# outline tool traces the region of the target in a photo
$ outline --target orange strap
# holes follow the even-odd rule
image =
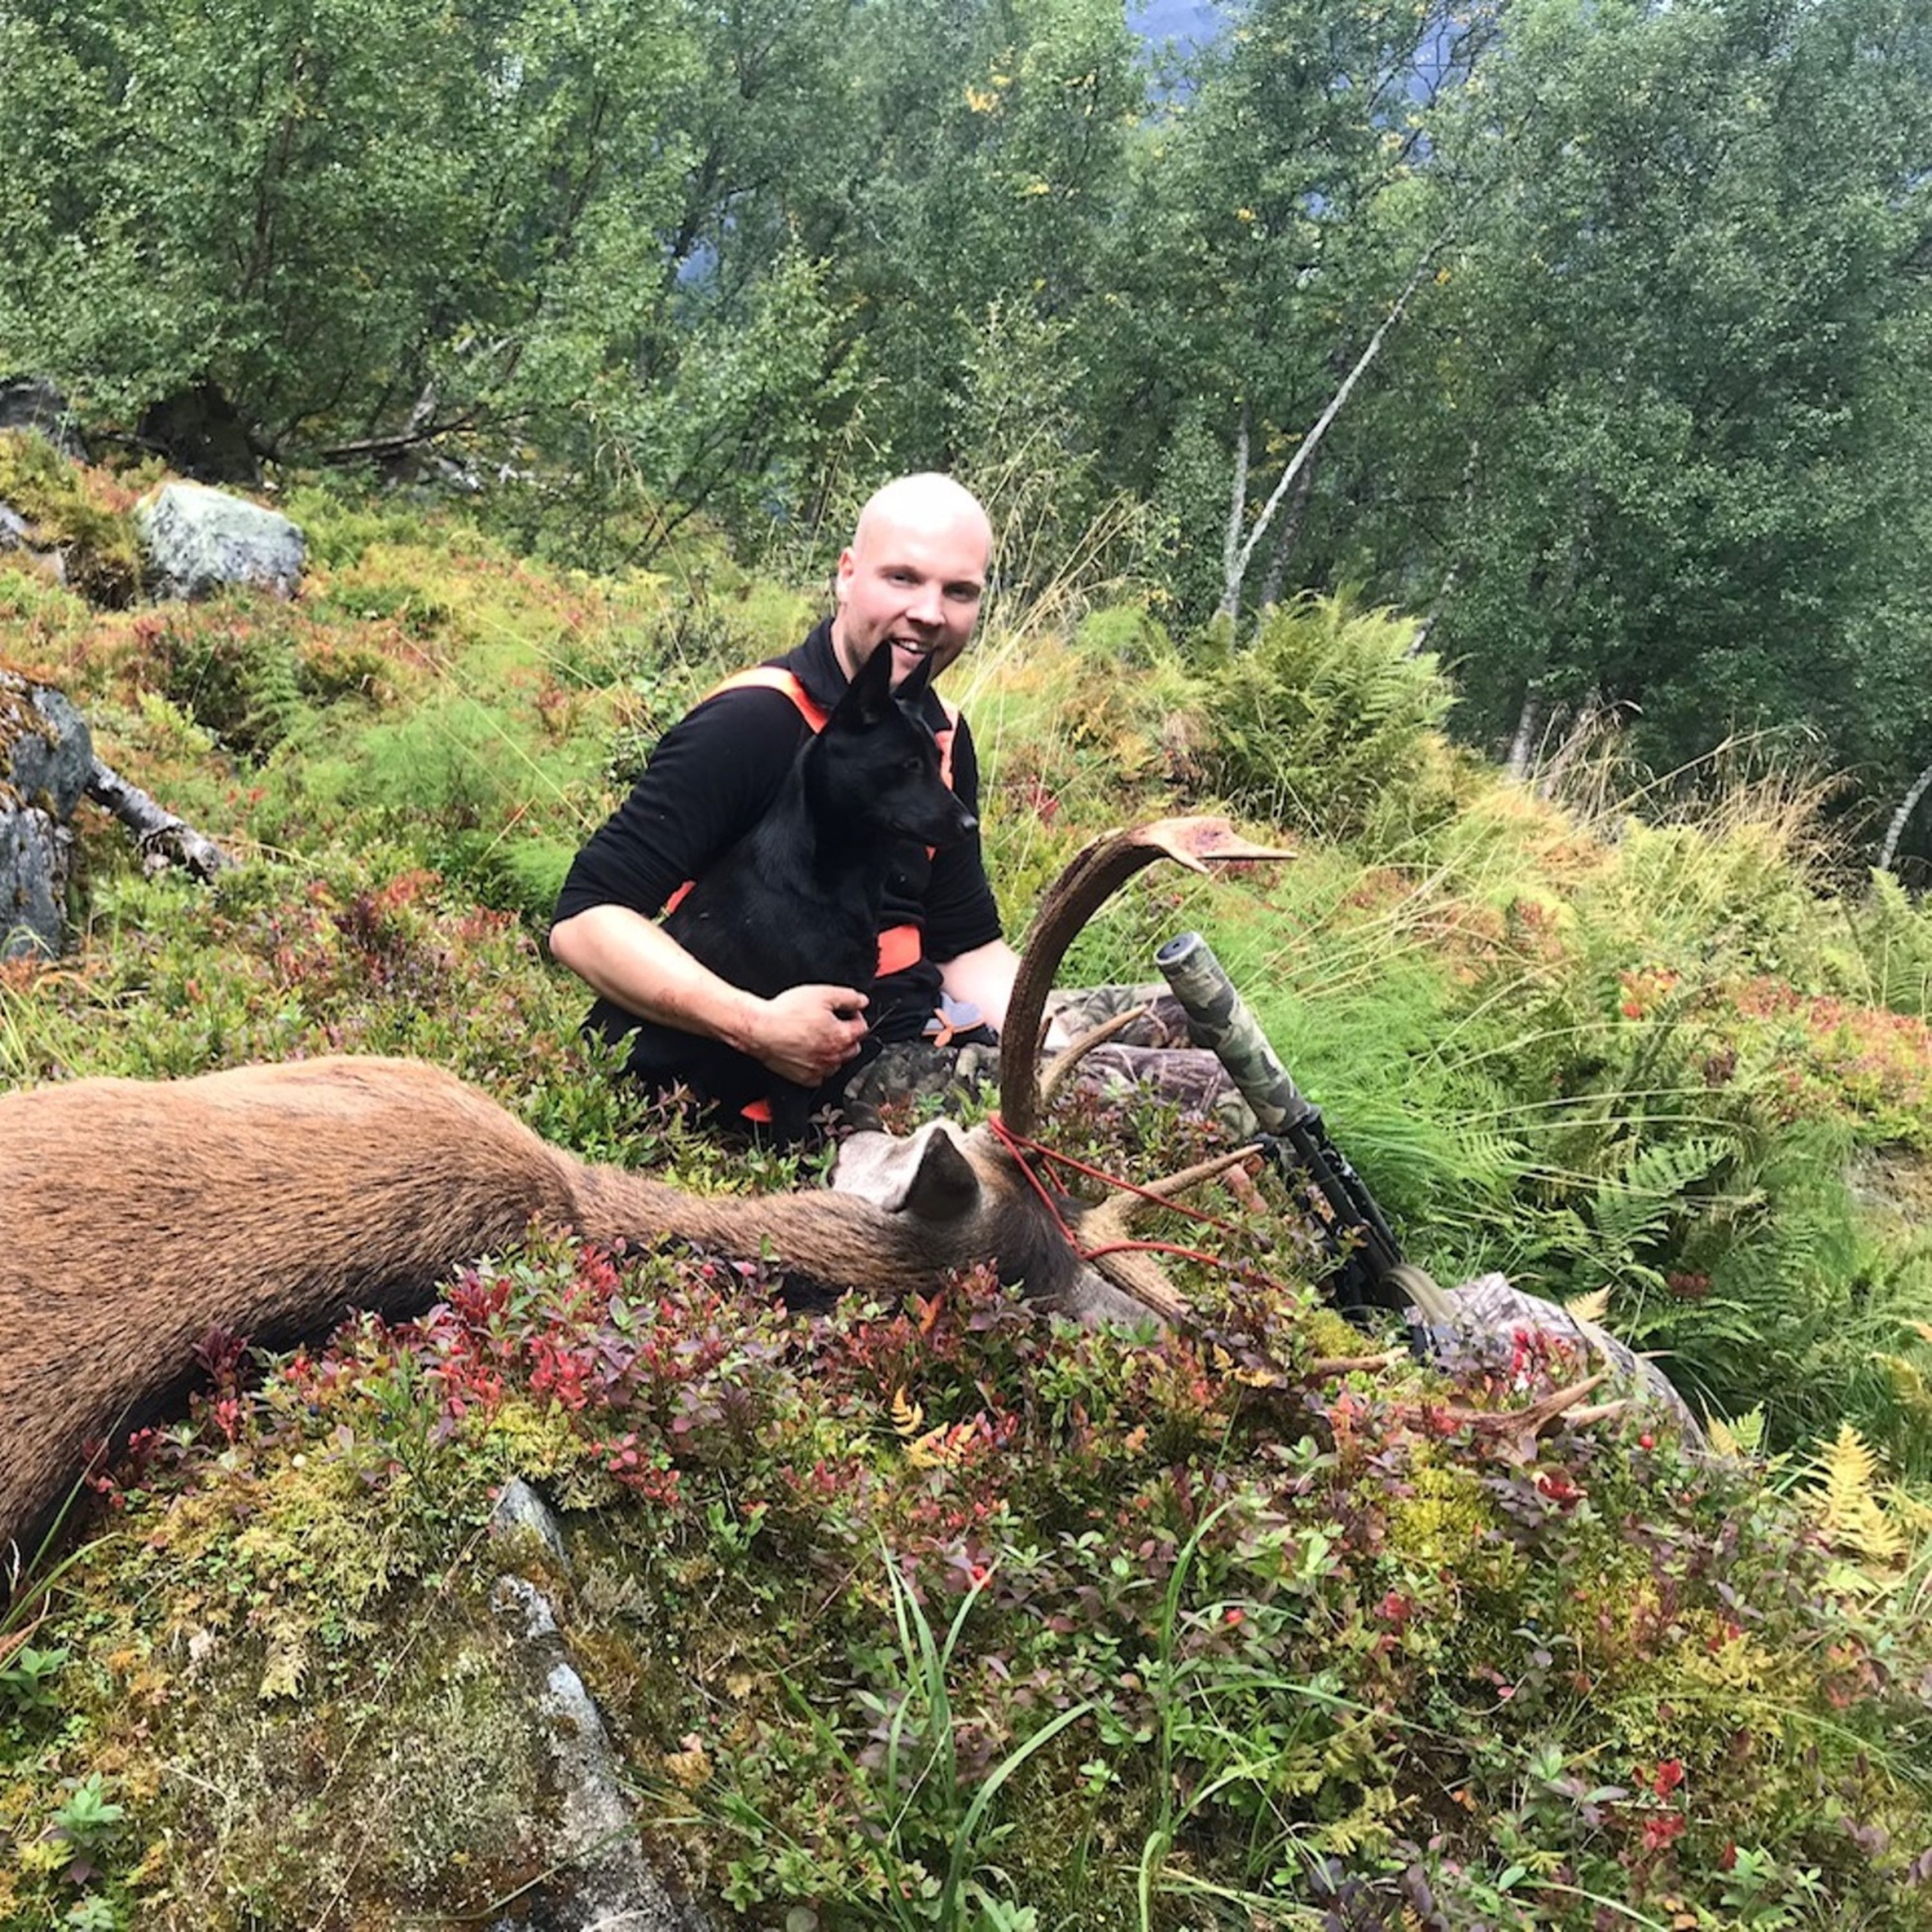
[[[777,666],[761,664],[734,674],[712,688],[704,701],[734,688],[756,688],[777,690],[790,699],[814,734],[824,730],[830,714],[811,698],[795,674]],[[876,975],[883,976],[916,965],[922,955],[922,935],[916,925],[904,924],[884,929],[879,935]],[[952,751],[960,716],[956,708],[941,699],[948,726],[934,734],[940,752],[942,782],[952,788]],[[666,901],[664,913],[674,911],[696,882],[687,880]]]
[[[712,688],[703,702],[735,688],[761,688],[779,691],[790,699],[814,734],[823,730],[830,714],[812,700],[795,674],[776,666],[760,664],[734,674]]]
[[[704,700],[738,688],[760,688],[779,691],[790,699],[814,734],[823,730],[830,715],[811,698],[795,674],[776,666],[760,664],[733,674],[712,688]],[[942,698],[940,701],[947,722],[946,726],[933,734],[940,754],[942,779],[950,790],[952,784],[952,760],[953,743],[960,718],[958,709]]]
[[[879,977],[907,969],[917,964],[922,955],[922,934],[916,926],[905,924],[882,929],[878,938],[877,974]]]

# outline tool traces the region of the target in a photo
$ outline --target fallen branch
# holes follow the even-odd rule
[[[110,811],[132,832],[143,854],[146,868],[154,872],[170,863],[181,866],[205,883],[236,862],[212,841],[117,773],[97,757],[92,763],[86,794]]]
[[[1374,1354],[1352,1357],[1317,1358],[1303,1365],[1297,1379],[1301,1382],[1336,1378],[1349,1373],[1392,1368],[1409,1360],[1407,1349],[1394,1348]]]

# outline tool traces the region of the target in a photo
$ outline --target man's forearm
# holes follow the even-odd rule
[[[824,985],[796,986],[769,1000],[732,985],[703,965],[658,924],[624,908],[608,904],[592,908],[556,925],[549,936],[552,955],[601,995],[638,1017],[722,1042],[787,1078],[806,1086],[818,1085],[855,1054],[867,1028],[862,1014],[868,998],[859,989]]]
[[[657,923],[626,908],[608,904],[592,908],[557,924],[549,935],[552,955],[603,998],[638,1017],[725,1042],[740,1052],[755,1054],[757,997],[727,982],[698,961]]]
[[[1003,940],[994,940],[940,964],[942,986],[948,995],[976,1006],[984,1020],[997,1030],[1002,1029],[1019,963],[1018,956]]]

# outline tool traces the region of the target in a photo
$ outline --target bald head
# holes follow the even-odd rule
[[[896,478],[878,488],[862,507],[856,525],[851,548],[862,550],[869,535],[888,525],[932,529],[956,526],[975,531],[989,560],[993,539],[989,519],[977,499],[957,481],[940,472],[922,472]]]
[[[832,631],[835,649],[848,678],[883,644],[894,650],[896,686],[922,658],[929,658],[935,676],[964,650],[976,622],[990,564],[992,531],[986,512],[973,494],[947,476],[926,473],[898,478],[875,491],[860,513],[851,543],[840,557],[836,588],[838,608]]]

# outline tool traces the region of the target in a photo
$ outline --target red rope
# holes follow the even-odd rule
[[[1078,1250],[1082,1258],[1090,1262],[1104,1256],[1126,1252],[1153,1252],[1196,1262],[1202,1264],[1233,1272],[1236,1265],[1222,1258],[1174,1244],[1144,1240],[1124,1240]]]
[[[1147,1240],[1123,1240],[1090,1249],[1083,1246],[1028,1157],[1029,1154],[1068,1167],[1117,1190],[1134,1195],[1228,1234],[1240,1233],[1233,1225],[1204,1211],[1186,1207],[1150,1189],[1140,1186],[1010,1129],[996,1111],[988,1116],[988,1124],[997,1139],[1006,1148],[1076,1255],[1089,1263],[1104,1255],[1126,1252],[1158,1252],[1233,1273],[1235,1265],[1222,1258],[1172,1244]]]
[[[1074,1232],[1060,1211],[1058,1205],[1026,1157],[1025,1148],[1030,1147],[1042,1154],[1049,1152],[1036,1143],[1025,1141],[1008,1128],[996,1110],[988,1116],[988,1124],[995,1136],[1012,1156],[1018,1168],[1046,1208],[1068,1244],[1078,1255],[1082,1252]]]
[[[1238,1234],[1241,1231],[1234,1225],[1204,1210],[1190,1207],[1152,1189],[1138,1185],[1034,1139],[1015,1133],[995,1112],[989,1115],[988,1124],[995,1135],[1031,1176],[1024,1157],[1029,1153],[1073,1170],[1115,1190],[1132,1194],[1226,1233]]]

